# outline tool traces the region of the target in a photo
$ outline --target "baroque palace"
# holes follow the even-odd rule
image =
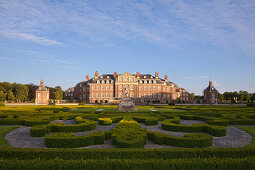
[[[190,101],[190,94],[183,88],[179,88],[175,83],[168,81],[168,75],[164,79],[160,78],[158,72],[155,72],[155,76],[148,74],[141,74],[138,72],[135,74],[131,74],[127,72],[118,75],[116,71],[114,74],[104,74],[99,77],[98,72],[95,72],[95,76],[89,80],[89,75],[86,75],[86,80],[79,83],[74,87],[74,91],[73,96],[77,100],[89,103],[102,102],[106,103],[108,102],[112,103],[116,103],[124,97],[128,97],[132,99],[138,103],[158,102],[163,103],[175,102],[179,100],[184,101]]]

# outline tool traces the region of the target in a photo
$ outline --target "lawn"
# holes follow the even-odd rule
[[[238,127],[238,128],[245,131],[250,134],[253,138],[252,139],[251,144],[250,144],[245,147],[254,147],[255,145],[255,127],[247,126],[242,126]]]
[[[3,148],[7,148],[11,147],[8,143],[4,138],[6,134],[12,130],[16,129],[18,127],[10,127],[4,126],[6,127],[0,127],[0,147]]]

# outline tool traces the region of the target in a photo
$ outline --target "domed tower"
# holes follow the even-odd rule
[[[44,86],[44,82],[42,81],[41,80],[39,88],[36,90],[36,96],[35,103],[38,104],[49,104],[49,89]]]

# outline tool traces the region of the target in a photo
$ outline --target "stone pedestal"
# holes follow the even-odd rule
[[[133,99],[128,98],[124,98],[120,101],[119,106],[117,109],[118,110],[126,111],[126,112],[134,110],[137,110],[133,101],[131,100]]]

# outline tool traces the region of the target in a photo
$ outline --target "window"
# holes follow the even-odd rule
[[[122,85],[121,86],[120,84],[119,89],[122,90]]]
[[[86,98],[86,94],[85,95],[84,93],[83,98]]]
[[[149,80],[149,84],[151,84],[151,80]]]
[[[97,93],[97,97],[98,99],[100,94],[98,93]]]
[[[153,95],[154,98],[157,98],[157,94],[155,92]]]
[[[144,84],[147,84],[147,82],[148,81],[144,80]]]
[[[97,79],[97,83],[100,83],[99,79],[98,81]]]
[[[154,80],[153,83],[156,84],[156,80]]]
[[[146,98],[147,97],[147,93],[144,93],[144,97]]]
[[[130,95],[130,97],[134,97],[133,91]]]
[[[142,93],[140,93],[139,95],[140,99],[142,97]]]
[[[173,99],[176,99],[176,94],[174,94]]]
[[[103,94],[102,92],[101,97],[104,98],[104,93]]]
[[[113,93],[111,93],[111,97],[113,97]]]
[[[111,90],[113,91],[113,86],[111,86]]]
[[[167,98],[170,98],[170,94],[167,94]]]
[[[156,86],[153,86],[153,90],[155,91],[156,90]]]
[[[106,77],[109,78],[109,76]]]
[[[149,98],[153,97],[152,96],[151,92],[150,94],[149,92]]]
[[[158,88],[159,92],[161,89],[161,87],[159,85]]]
[[[113,83],[113,80],[111,80],[111,83]]]
[[[163,98],[166,98],[166,94],[163,94]]]
[[[144,90],[147,91],[147,86],[144,86]]]
[[[212,93],[212,99],[216,98],[215,97],[215,93]]]
[[[97,90],[99,90],[99,85],[97,85]]]
[[[142,86],[141,87],[140,85],[139,90],[142,90]]]
[[[41,98],[41,94],[39,92],[38,96],[39,100]]]
[[[107,90],[109,90],[109,86],[107,84],[106,89]]]
[[[103,78],[103,76],[100,76],[100,78]]]
[[[104,79],[103,81],[102,79],[102,83],[105,83]]]
[[[166,88],[163,88],[163,91],[166,92]]]
[[[83,91],[86,91],[86,87],[83,87]]]
[[[131,81],[133,82],[134,81],[134,77],[132,77]]]
[[[101,90],[104,90],[104,86],[101,86]]]
[[[146,78],[146,76],[143,77]]]
[[[131,90],[135,89],[134,88],[133,84],[132,86],[131,84]]]
[[[95,90],[95,86],[92,86],[92,90]]]
[[[120,99],[122,96],[122,91],[119,95]]]
[[[150,85],[149,88],[150,92],[152,89],[152,87]]]
[[[106,97],[109,98],[109,93],[106,93]]]
[[[158,97],[159,98],[161,98],[161,94],[159,92]]]
[[[107,85],[109,82],[109,80],[106,80]]]
[[[170,92],[170,88],[168,86],[167,91]]]
[[[142,83],[142,80],[140,80],[139,83]]]
[[[95,94],[93,92],[92,94],[92,98],[95,98]]]

